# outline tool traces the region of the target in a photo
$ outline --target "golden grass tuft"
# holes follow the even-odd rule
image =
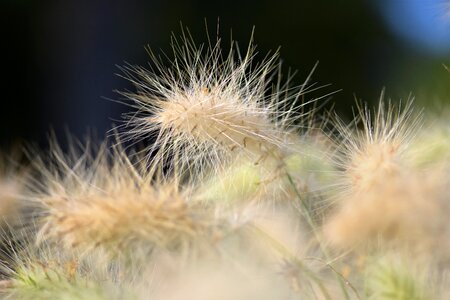
[[[372,258],[366,269],[365,284],[367,299],[388,300],[415,300],[436,299],[436,295],[433,295],[432,279],[426,277],[431,275],[427,267],[423,266],[419,269],[420,264],[405,256],[392,255],[388,256]]]
[[[71,195],[67,197],[54,197],[42,199],[49,210],[49,215],[45,217],[46,223],[40,234],[47,237],[61,238],[68,247],[83,246],[89,248],[94,248],[98,246],[128,248],[137,241],[150,243],[163,247],[173,247],[187,239],[192,239],[205,232],[207,226],[206,221],[201,219],[201,212],[192,207],[184,198],[170,187],[155,188],[150,186],[137,190],[133,187],[117,187],[106,192],[85,192],[80,195]]]
[[[362,124],[362,129],[353,129],[346,126],[341,122],[337,122],[339,137],[343,140],[338,142],[338,151],[336,157],[337,168],[341,170],[341,183],[343,190],[338,197],[339,206],[325,225],[325,233],[329,240],[335,244],[342,246],[352,246],[356,243],[366,241],[375,238],[380,234],[398,230],[395,225],[399,220],[401,216],[409,206],[409,197],[405,193],[406,175],[405,163],[402,159],[402,155],[408,145],[413,133],[413,126],[418,119],[411,120],[412,111],[410,101],[403,111],[397,110],[389,104],[387,111],[382,100],[374,116],[366,107],[359,107],[359,120]]]
[[[3,246],[10,249],[1,253],[1,259],[0,268],[3,275],[0,282],[0,295],[1,299],[46,300],[55,300],[66,299],[70,300],[83,299],[101,300],[112,299],[133,299],[134,295],[128,289],[131,282],[121,267],[112,263],[103,255],[81,255],[77,250],[70,253],[46,243],[35,245],[30,235],[25,234],[24,236],[13,236],[19,241],[5,240]],[[120,288],[116,285],[119,281],[121,284]],[[5,257],[6,252],[10,252],[9,256]]]
[[[163,67],[163,62],[150,50],[152,69],[148,70],[141,67],[129,66],[122,68],[125,77],[133,83],[137,89],[137,93],[123,93],[137,110],[127,116],[127,121],[121,127],[124,131],[125,141],[130,140],[134,142],[145,140],[154,143],[146,149],[152,170],[156,170],[165,165],[183,170],[185,168],[196,169],[195,176],[199,176],[205,169],[219,169],[236,156],[245,156],[257,165],[268,157],[279,161],[292,143],[290,135],[293,130],[305,116],[298,109],[301,104],[299,100],[301,94],[307,91],[306,84],[295,88],[282,84],[279,72],[280,64],[277,53],[268,56],[259,64],[254,64],[255,48],[251,41],[246,53],[242,54],[234,42],[227,53],[222,52],[220,39],[214,44],[196,47],[190,37],[183,34],[180,41],[174,38],[172,44],[174,55],[170,68]],[[279,82],[272,83],[277,77]]]
[[[448,212],[448,206],[442,198],[445,193],[445,178],[443,168],[427,169],[418,168],[416,163],[408,153],[408,146],[417,144],[413,139],[419,128],[420,115],[414,116],[410,102],[402,111],[391,106],[386,109],[382,101],[372,120],[372,116],[366,108],[361,115],[364,130],[355,132],[338,124],[343,136],[341,157],[337,161],[341,171],[343,190],[337,197],[338,206],[328,218],[324,228],[325,236],[334,245],[346,248],[371,244],[376,245],[381,241],[406,245],[420,251],[433,249],[445,231],[446,223],[444,215]]]
[[[103,145],[96,156],[89,154],[89,149],[85,148],[80,155],[67,156],[54,145],[53,157],[58,162],[50,167],[43,162],[38,163],[38,168],[44,179],[43,189],[35,188],[33,200],[41,209],[38,221],[42,226],[38,234],[38,240],[46,240],[61,241],[67,248],[76,247],[86,250],[101,248],[113,252],[130,250],[136,246],[161,247],[170,249],[188,245],[190,240],[211,235],[215,224],[209,209],[193,199],[188,187],[180,189],[176,181],[161,183],[152,182],[145,174],[140,172],[121,151],[108,152]]]
[[[378,182],[389,181],[384,179],[385,176],[394,176],[403,170],[408,163],[405,158],[405,152],[408,148],[416,133],[421,124],[421,114],[415,114],[412,108],[412,101],[407,102],[404,108],[400,107],[397,108],[389,103],[386,108],[382,94],[378,109],[372,114],[368,108],[359,106],[359,114],[358,119],[363,128],[354,130],[338,120],[336,125],[339,132],[338,149],[335,159],[336,165],[342,171],[342,183],[344,187],[354,191],[356,190],[363,191],[370,190],[372,185]]]

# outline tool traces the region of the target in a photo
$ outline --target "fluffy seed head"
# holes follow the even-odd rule
[[[46,226],[42,229],[41,234],[62,238],[68,246],[83,246],[89,248],[100,246],[127,248],[137,241],[158,245],[164,247],[170,247],[182,242],[186,238],[193,238],[202,231],[202,224],[195,218],[194,211],[182,196],[173,191],[168,191],[165,186],[158,189],[151,187],[144,187],[137,191],[121,188],[113,189],[106,193],[89,191],[79,195],[71,195],[69,199],[57,197],[45,199],[46,203],[51,210],[49,215],[46,219]]]
[[[45,243],[38,246],[27,236],[20,236],[19,242],[12,240],[6,240],[2,247],[0,268],[2,272],[0,283],[0,295],[2,299],[47,300],[68,299],[90,299],[94,300],[115,299],[134,299],[127,288],[129,283],[123,280],[125,273],[119,268],[114,266],[104,256],[98,255],[81,258],[80,254],[75,251],[69,253]],[[116,285],[120,279],[120,288]],[[11,255],[4,256],[8,251]]]
[[[196,47],[191,39],[184,36],[181,41],[174,39],[173,44],[174,56],[170,66],[166,68],[158,57],[150,51],[153,66],[151,70],[129,66],[122,69],[126,76],[136,87],[137,93],[123,93],[138,111],[128,116],[128,121],[123,125],[125,140],[138,141],[144,139],[154,143],[146,150],[153,170],[160,168],[162,164],[180,168],[189,167],[202,172],[206,166],[218,166],[239,154],[247,156],[255,163],[269,156],[280,157],[290,144],[289,132],[291,127],[302,115],[292,116],[299,104],[295,104],[305,87],[289,88],[275,79],[280,66],[277,53],[268,57],[260,64],[254,65],[255,47],[251,44],[243,56],[233,44],[227,53],[222,53],[220,40],[214,45]]]
[[[337,125],[342,141],[338,142],[339,146],[338,154],[336,157],[336,166],[343,171],[342,177],[344,186],[352,189],[361,191],[369,189],[374,183],[385,181],[388,177],[393,176],[400,171],[406,162],[403,156],[404,152],[408,147],[418,127],[421,115],[413,116],[412,102],[407,102],[406,107],[397,109],[389,103],[387,107],[381,99],[378,109],[373,116],[367,108],[359,108],[362,126],[362,130],[353,130],[339,121]]]
[[[419,271],[412,261],[408,261],[403,257],[396,257],[385,257],[379,258],[370,264],[366,272],[365,282],[368,299],[392,300],[407,299],[414,299],[418,300],[425,299],[429,299],[432,294],[432,286],[425,278],[426,270],[423,268]]]
[[[445,165],[445,159],[439,160],[439,164],[432,164],[422,168],[417,162],[417,156],[408,155],[416,150],[423,151],[416,145],[427,144],[429,153],[447,152],[442,146],[446,141],[434,144],[429,142],[429,136],[413,136],[418,130],[418,117],[414,117],[409,103],[403,111],[393,113],[393,108],[389,107],[386,114],[379,110],[376,114],[374,123],[370,121],[370,115],[365,114],[363,119],[364,130],[353,135],[346,127],[341,129],[345,137],[340,167],[346,190],[337,196],[339,205],[334,213],[328,219],[324,227],[325,237],[335,245],[346,248],[357,246],[375,245],[380,242],[398,247],[406,247],[417,254],[442,256],[437,248],[448,249],[448,217],[448,178],[444,175],[448,170],[448,165]]]
[[[186,245],[193,239],[207,234],[207,228],[214,227],[209,221],[208,209],[190,201],[188,188],[180,191],[176,183],[155,184],[150,182],[128,159],[121,151],[110,153],[103,148],[93,157],[87,149],[80,156],[76,155],[72,158],[65,156],[59,150],[54,151],[53,158],[59,161],[53,167],[39,163],[40,175],[44,177],[42,190],[37,192],[34,199],[42,209],[40,220],[44,223],[38,235],[38,240],[47,239],[62,241],[68,248],[78,246],[85,250],[100,249],[126,251],[138,246],[170,248],[171,249]]]

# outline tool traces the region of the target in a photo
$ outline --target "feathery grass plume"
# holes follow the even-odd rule
[[[81,258],[80,254],[63,252],[49,244],[44,243],[37,247],[34,242],[29,240],[29,236],[24,236],[22,244],[18,244],[11,240],[7,245],[12,247],[10,257],[6,260],[12,262],[7,264],[2,257],[0,267],[5,276],[0,283],[0,296],[4,299],[56,300],[65,299],[69,300],[84,299],[100,300],[107,299],[136,299],[128,288],[129,282],[124,282],[119,268],[115,267],[102,257],[97,255]],[[116,284],[121,282],[120,287]]]
[[[240,217],[243,211],[223,210],[219,207],[196,198],[195,190],[192,186],[181,185],[176,178],[170,181],[152,181],[144,167],[133,163],[121,147],[108,152],[104,143],[95,154],[87,145],[78,155],[72,148],[73,155],[65,155],[56,143],[53,147],[50,163],[42,160],[36,164],[42,178],[41,187],[35,187],[34,202],[41,207],[40,221],[42,226],[38,234],[38,240],[47,240],[60,241],[68,248],[76,247],[88,252],[95,249],[102,249],[114,254],[125,254],[141,250],[145,252],[155,248],[184,251],[199,245],[212,245],[219,239],[245,223],[245,216]]]
[[[417,268],[412,260],[407,260],[405,256],[397,256],[393,257],[387,256],[375,259],[368,265],[365,276],[365,288],[368,299],[387,300],[416,300],[435,299],[434,292],[432,285],[427,279],[428,271],[426,267]]]
[[[450,239],[449,241],[450,223],[447,216],[450,212],[449,183],[448,173],[450,169],[450,165],[442,164],[425,170],[412,168],[407,165],[402,166],[402,171],[395,174],[385,175],[385,181],[375,183],[372,188],[363,191],[359,191],[346,195],[336,213],[329,217],[324,229],[327,239],[337,246],[346,248],[356,246],[375,246],[380,242],[385,247],[393,246],[399,249],[404,249],[417,256],[432,257],[436,260],[445,261],[449,259]]]
[[[207,45],[196,46],[192,38],[183,31],[181,39],[172,38],[173,57],[169,67],[164,67],[165,62],[149,49],[152,64],[149,70],[142,67],[128,66],[122,68],[125,77],[135,85],[137,91],[122,93],[138,111],[128,114],[126,123],[122,125],[125,142],[147,140],[153,142],[153,146],[147,148],[147,158],[153,171],[163,167],[177,168],[182,172],[187,169],[198,178],[207,168],[219,169],[238,156],[245,156],[257,165],[269,158],[273,164],[277,165],[292,143],[294,127],[300,123],[305,114],[299,112],[301,105],[300,96],[308,91],[305,84],[309,81],[310,75],[303,86],[295,87],[288,87],[292,75],[282,84],[280,71],[281,65],[278,59],[278,53],[268,55],[260,64],[255,64],[253,60],[256,55],[254,43],[250,41],[247,51],[242,55],[234,41],[227,52],[222,51],[220,39]]]
[[[386,111],[385,104],[381,101],[373,119],[367,108],[359,110],[364,129],[353,131],[341,123],[337,125],[342,138],[336,162],[338,166],[342,171],[342,184],[345,189],[339,197],[339,206],[325,226],[325,233],[329,240],[340,246],[350,246],[357,242],[363,242],[375,238],[381,234],[385,237],[396,237],[400,234],[414,235],[413,229],[420,231],[424,230],[421,223],[415,222],[422,219],[419,212],[428,217],[433,216],[437,209],[435,201],[426,201],[436,195],[429,194],[420,172],[414,172],[404,154],[419,124],[420,116],[414,116],[410,101],[405,108],[396,110],[393,106],[389,104]],[[411,228],[407,226],[417,224]]]
[[[359,106],[359,117],[362,124],[362,130],[353,130],[342,122],[338,120],[336,125],[342,140],[337,142],[339,148],[336,157],[336,163],[339,168],[343,170],[344,187],[348,187],[353,191],[365,191],[371,188],[379,182],[387,182],[385,176],[394,175],[401,171],[403,166],[409,162],[405,161],[404,155],[421,124],[421,114],[415,114],[413,110],[412,101],[407,101],[405,107],[396,107],[388,102],[387,108],[383,100],[384,96],[384,90],[377,110],[372,115],[368,108]]]

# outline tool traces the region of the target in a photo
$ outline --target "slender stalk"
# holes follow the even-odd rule
[[[292,186],[296,195],[300,201],[301,206],[304,211],[300,210],[300,212],[307,222],[310,227],[317,242],[319,246],[327,261],[332,260],[326,248],[323,244],[317,231],[317,225],[311,216],[307,205],[297,188],[293,180],[291,175],[287,172],[286,173],[289,182]],[[338,281],[341,289],[346,300],[350,300],[350,297],[347,291],[344,283],[341,276],[335,274]]]

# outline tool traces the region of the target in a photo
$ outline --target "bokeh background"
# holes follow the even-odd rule
[[[63,137],[66,130],[81,138],[90,127],[102,137],[128,108],[112,100],[121,98],[113,91],[130,89],[129,83],[116,75],[120,72],[117,66],[126,63],[145,65],[148,59],[144,46],[170,52],[170,33],[180,34],[180,22],[189,29],[198,43],[206,41],[205,21],[211,33],[215,31],[219,19],[221,36],[227,41],[231,35],[245,47],[254,26],[256,43],[261,54],[280,47],[284,66],[298,71],[294,82],[300,85],[318,60],[319,65],[313,76],[313,81],[320,85],[331,84],[318,91],[314,96],[340,90],[329,100],[343,117],[350,118],[355,98],[376,104],[382,88],[386,88],[386,95],[394,100],[405,99],[411,94],[416,97],[416,103],[438,111],[450,103],[450,74],[443,65],[450,66],[450,5],[448,0],[323,0],[274,1],[256,0],[225,1],[199,0],[130,0],[124,1],[84,0],[1,0],[0,10],[1,30],[1,90],[0,147],[7,147],[21,140],[42,144],[46,142],[48,130],[52,127],[58,137]]]

